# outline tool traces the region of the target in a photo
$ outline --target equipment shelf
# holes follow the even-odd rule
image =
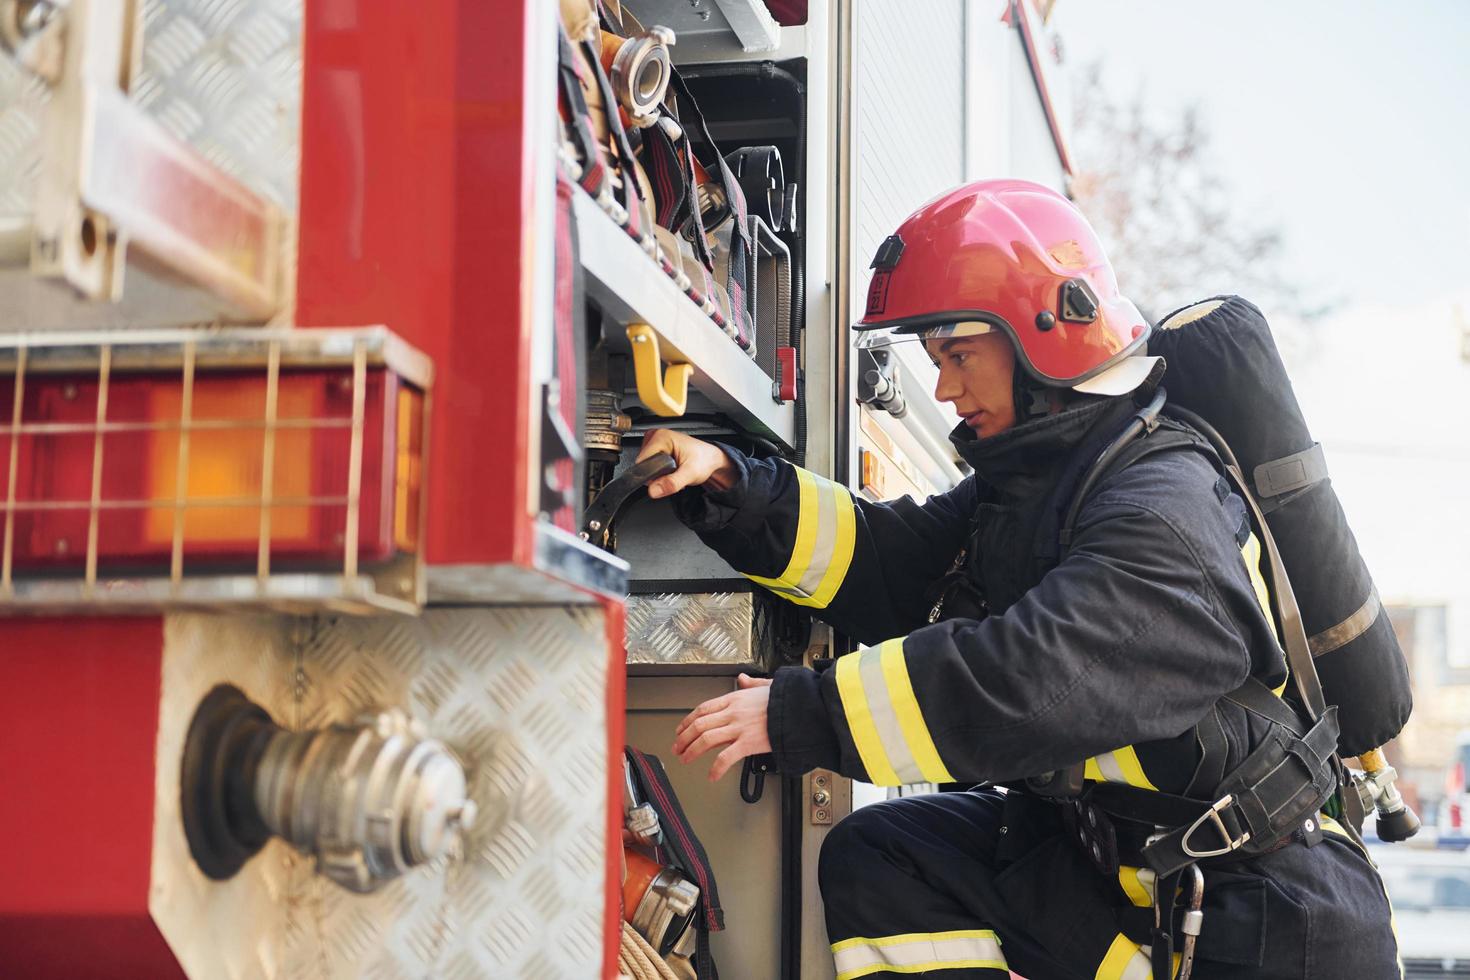
[[[772,379],[667,277],[651,257],[582,190],[575,187],[573,205],[578,231],[581,263],[586,274],[588,295],[608,319],[623,327],[646,323],[656,334],[662,354],[669,363],[689,363],[693,369],[691,388],[717,410],[754,432],[788,447],[794,445],[795,415],[793,404],[779,402],[774,396]],[[627,354],[632,349],[624,329],[606,330],[606,341],[611,349]]]
[[[805,55],[805,27],[780,26],[761,0],[626,0],[623,5],[645,26],[660,25],[673,29],[678,39],[672,54],[676,63],[781,60]]]

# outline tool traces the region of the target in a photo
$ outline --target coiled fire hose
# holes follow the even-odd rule
[[[651,946],[626,920],[622,925],[618,965],[620,972],[633,980],[679,980],[676,975],[659,956]]]

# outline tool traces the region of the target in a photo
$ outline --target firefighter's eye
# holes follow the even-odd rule
[[[954,366],[959,367],[963,366],[969,355],[967,353],[959,352],[948,355],[949,360]]]

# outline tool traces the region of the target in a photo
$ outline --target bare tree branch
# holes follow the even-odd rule
[[[1282,273],[1282,232],[1268,220],[1243,213],[1229,186],[1210,166],[1210,134],[1196,105],[1161,123],[1147,112],[1141,92],[1125,104],[1111,98],[1101,83],[1101,67],[1095,64],[1080,72],[1074,90],[1074,143],[1079,167],[1070,186],[1074,197],[1104,240],[1122,289],[1149,317],[1156,318],[1198,299],[1221,293],[1240,293],[1267,309],[1309,320],[1324,312]]]

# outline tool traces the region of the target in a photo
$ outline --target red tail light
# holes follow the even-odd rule
[[[387,364],[358,355],[291,357],[297,350],[286,343],[261,364],[258,352],[233,365],[230,357],[179,352],[179,367],[137,369],[123,346],[105,347],[95,370],[58,370],[44,358],[15,351],[16,371],[0,374],[0,503],[4,519],[4,584],[27,575],[169,575],[177,579],[192,572],[346,570],[413,554],[419,548],[425,417],[424,390]]]

